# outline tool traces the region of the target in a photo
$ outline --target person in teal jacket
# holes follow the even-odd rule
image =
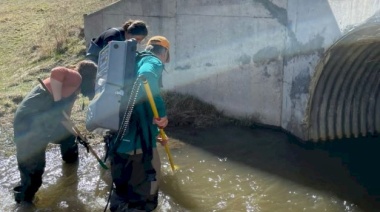
[[[115,145],[110,156],[112,177],[115,188],[111,195],[110,206],[110,211],[132,211],[136,210],[143,211],[152,211],[157,207],[158,201],[158,184],[160,176],[160,159],[156,148],[157,137],[159,133],[159,128],[165,128],[168,123],[168,119],[166,115],[165,103],[160,94],[160,81],[162,73],[164,69],[164,64],[170,61],[169,51],[170,45],[169,41],[163,36],[155,36],[148,40],[146,50],[139,54],[143,56],[137,58],[137,76],[143,77],[148,81],[159,115],[160,119],[154,119],[152,109],[149,103],[144,87],[141,84],[137,97],[128,125],[128,130],[121,136],[115,136],[111,142]]]

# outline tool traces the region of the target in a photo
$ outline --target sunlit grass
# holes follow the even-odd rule
[[[0,3],[0,30],[1,34],[0,39],[1,46],[0,57],[0,106],[0,116],[9,113],[13,113],[21,96],[25,95],[37,82],[37,77],[46,77],[53,66],[58,65],[74,64],[84,57],[85,45],[83,30],[83,16],[84,14],[93,12],[105,6],[115,2],[118,0],[83,0],[79,1],[71,0],[52,1],[48,0],[2,0]]]

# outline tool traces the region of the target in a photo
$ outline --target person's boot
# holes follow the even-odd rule
[[[78,159],[78,147],[77,143],[74,143],[73,145],[69,147],[65,147],[61,145],[61,151],[62,159],[67,163],[75,163]]]
[[[17,186],[13,188],[14,198],[16,202],[16,203],[20,204],[19,203],[24,200],[24,195],[23,188],[20,184],[20,186]]]
[[[24,191],[23,186],[20,185],[13,188],[14,196],[14,200],[15,198],[16,203],[19,203],[18,204],[22,202],[31,203],[33,202],[35,196],[34,193],[32,193]]]
[[[149,195],[149,196],[146,202],[145,211],[152,211],[157,208],[158,204],[158,191],[157,193],[153,195]]]
[[[125,197],[123,197],[117,194],[115,188],[113,188],[113,190],[111,194],[110,203],[110,211],[113,212],[120,212],[129,211],[128,208],[128,203],[126,201]]]
[[[32,203],[34,199],[35,195],[34,194],[30,194],[26,193],[24,197],[24,201],[30,203]]]

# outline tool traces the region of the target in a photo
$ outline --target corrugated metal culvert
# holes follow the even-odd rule
[[[315,141],[322,140],[329,140],[346,137],[347,138],[371,135],[376,134],[380,132],[380,42],[380,24],[373,24],[370,26],[366,26],[349,33],[333,45],[327,52],[324,58],[319,64],[314,76],[311,88],[311,96],[309,104],[309,139]]]

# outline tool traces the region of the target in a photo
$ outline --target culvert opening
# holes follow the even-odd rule
[[[315,83],[311,87],[312,92],[309,104],[309,138],[314,141],[323,140],[321,141],[345,138],[354,138],[371,135],[377,135],[380,131],[380,43],[380,24],[364,27],[349,33],[337,42],[328,50],[318,66],[316,73],[313,79]]]

